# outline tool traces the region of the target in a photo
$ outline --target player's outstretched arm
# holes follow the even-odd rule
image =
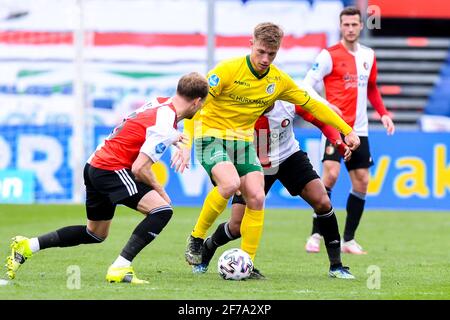
[[[338,130],[345,135],[349,134],[352,130],[352,128],[338,115],[329,107],[323,103],[317,100],[312,97],[310,97],[308,101],[303,105],[300,106],[304,109],[311,113],[315,118],[324,123],[330,125]]]
[[[344,159],[344,161],[350,160],[351,156],[351,151],[349,147],[342,141],[339,133],[336,129],[329,125],[324,124],[309,113],[300,107],[301,106],[296,105],[295,108],[296,114],[300,116],[305,120],[313,124],[320,129],[326,138],[331,141],[332,144],[335,145],[338,151]]]
[[[279,99],[287,101],[300,106],[304,109],[312,114],[316,118],[324,123],[332,126],[345,135],[348,135],[353,129],[335,112],[325,104],[310,96],[306,90],[301,88],[287,75],[285,75],[285,90],[280,94]]]
[[[342,111],[336,106],[330,103],[325,99],[318,94],[314,87],[310,85],[311,80],[308,82],[305,77],[305,80],[301,83],[301,87],[308,92],[310,96],[319,101],[323,103],[329,107],[341,117],[342,117]]]

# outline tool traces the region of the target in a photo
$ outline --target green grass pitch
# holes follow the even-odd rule
[[[181,300],[204,299],[275,299],[297,300],[310,299],[450,299],[450,212],[428,212],[366,211],[357,234],[357,239],[369,253],[364,256],[343,256],[344,264],[350,266],[356,280],[349,281],[327,278],[328,263],[324,246],[319,254],[307,254],[304,250],[304,245],[311,228],[311,210],[267,209],[264,231],[255,264],[267,277],[267,281],[225,281],[220,278],[216,270],[217,257],[227,248],[239,247],[240,242],[234,241],[218,251],[206,275],[194,275],[184,259],[186,239],[192,228],[199,212],[198,208],[176,207],[171,222],[156,240],[142,251],[133,264],[138,276],[151,282],[147,285],[109,284],[105,282],[105,274],[108,267],[117,256],[134,228],[142,217],[134,211],[124,207],[118,207],[108,239],[101,244],[43,250],[27,261],[20,269],[16,279],[0,287],[0,300],[19,299],[147,299]],[[10,238],[15,235],[36,236],[67,225],[85,224],[84,206],[70,205],[0,205],[0,249],[2,265],[9,250]],[[80,289],[74,288],[71,280],[71,265],[80,270]],[[343,229],[345,214],[343,210],[337,210],[341,234]],[[380,270],[380,285],[377,290],[373,270]],[[230,215],[228,210],[218,220],[223,221]],[[6,278],[3,267],[0,278]]]

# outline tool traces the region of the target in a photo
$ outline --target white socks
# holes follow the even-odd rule
[[[40,249],[40,247],[39,243],[38,238],[34,237],[34,238],[29,239],[29,245],[32,252],[33,253],[38,252]]]
[[[131,265],[131,261],[130,261],[126,259],[120,255],[119,255],[112,265],[114,267],[129,267]]]

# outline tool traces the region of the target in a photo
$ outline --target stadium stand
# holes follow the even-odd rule
[[[424,110],[424,113],[430,115],[436,115],[450,117],[450,51],[449,51],[447,59],[444,65],[441,70],[440,77],[432,91]]]
[[[393,116],[394,120],[399,128],[410,129],[419,129],[419,119],[423,112],[439,113],[446,112],[450,115],[450,94],[448,89],[450,85],[450,72],[449,57],[450,39],[415,37],[402,38],[398,37],[374,37],[361,41],[375,50],[377,55],[377,64],[379,72],[378,81],[384,102]],[[369,120],[372,127],[381,127],[377,114],[370,105]]]

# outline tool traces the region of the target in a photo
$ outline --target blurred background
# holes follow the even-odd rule
[[[450,2],[437,0],[354,0],[246,0],[0,0],[0,203],[82,203],[84,199],[82,169],[86,160],[97,145],[125,115],[155,96],[172,96],[180,75],[193,71],[204,73],[221,59],[250,53],[249,42],[254,27],[258,22],[270,21],[280,24],[286,35],[275,63],[300,83],[320,50],[339,41],[339,12],[347,5],[356,5],[364,12],[366,25],[361,42],[375,49],[379,73],[378,82],[385,104],[392,115],[398,130],[394,137],[387,137],[375,112],[369,105],[371,151],[376,165],[372,167],[367,204],[371,208],[450,209]],[[165,185],[175,205],[200,206],[211,184],[202,167],[197,163],[181,176],[168,169],[170,154],[166,154],[162,162],[153,166],[158,178]],[[298,120],[296,134],[320,174],[320,132]],[[279,185],[273,188],[267,200],[267,206],[297,207],[307,205],[291,198]],[[350,186],[346,175],[341,175],[332,199],[336,207],[344,207]]]

